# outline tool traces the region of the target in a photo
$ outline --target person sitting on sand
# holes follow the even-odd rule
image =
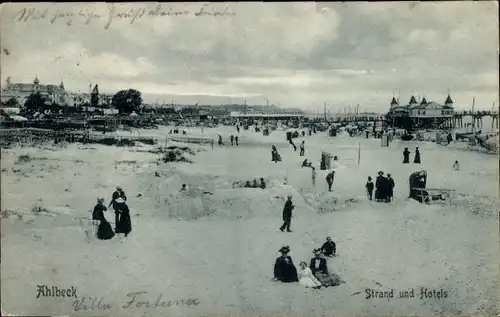
[[[244,186],[246,188],[251,188],[251,186],[250,181],[246,181],[246,182]]]
[[[256,179],[253,180],[252,188],[259,188],[259,186]]]
[[[298,279],[296,267],[294,266],[292,258],[288,255],[290,251],[289,246],[283,246],[279,251],[281,254],[281,256],[277,258],[274,267],[274,280],[280,281],[285,283],[289,283],[298,282]]]
[[[98,196],[96,205],[94,208],[92,216],[92,220],[97,223],[97,230],[96,234],[97,238],[103,240],[107,240],[113,238],[115,234],[111,226],[104,216],[104,212],[108,209],[103,205],[104,198]]]
[[[336,245],[334,241],[332,241],[331,237],[327,237],[326,240],[326,242],[322,245],[321,250],[321,251],[324,255],[329,257],[336,256]]]
[[[321,250],[319,249],[313,250],[314,256],[311,260],[311,270],[314,276],[321,282],[323,286],[327,287],[332,286],[337,286],[345,282],[339,278],[338,275],[329,273],[327,264],[326,259],[321,256]]]
[[[266,187],[266,185],[264,181],[264,178],[261,177],[260,179],[260,183],[259,187],[262,189],[265,189]]]
[[[187,185],[186,184],[182,184],[181,190],[179,191],[183,192],[181,191],[186,191],[187,189]]]
[[[302,164],[301,167],[308,167],[308,161],[309,160],[305,159]]]
[[[459,171],[460,167],[458,160],[456,160],[453,165],[453,169],[456,171]]]
[[[308,267],[306,262],[303,261],[299,263],[300,269],[297,273],[298,273],[299,283],[300,284],[307,288],[312,288],[317,289],[321,288],[322,284],[313,274],[310,268]]]

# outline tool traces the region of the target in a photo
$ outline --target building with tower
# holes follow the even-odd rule
[[[416,99],[414,95],[412,95],[407,105],[400,105],[399,100],[393,97],[390,105],[390,109],[386,117],[388,125],[397,128],[449,128],[453,126],[454,110],[454,104],[449,93],[443,105],[433,101],[429,101],[424,97],[419,103]]]
[[[16,99],[19,105],[23,105],[30,94],[34,93],[39,92],[42,96],[46,98],[48,103],[56,103],[62,105],[66,104],[66,98],[67,94],[65,90],[63,81],[58,85],[49,84],[45,85],[40,83],[38,76],[36,76],[32,83],[11,83],[9,79],[2,88],[1,95],[1,99],[2,103],[6,102],[12,98]]]
[[[66,91],[63,81],[58,85],[48,84],[42,84],[37,75],[35,77],[32,83],[12,83],[9,78],[2,87],[1,94],[1,102],[5,103],[13,98],[17,101],[18,105],[23,106],[27,98],[32,94],[38,92],[47,100],[47,104],[55,103],[62,106],[66,105],[70,107],[74,107],[83,105],[90,104],[90,91],[87,93]],[[113,95],[111,94],[99,93],[99,105],[110,106]]]

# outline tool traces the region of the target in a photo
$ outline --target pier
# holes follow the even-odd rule
[[[495,126],[498,130],[499,126],[499,112],[489,111],[474,111],[476,112],[468,111],[464,111],[460,112],[454,112],[454,127],[458,127],[462,128],[464,126],[463,121],[463,117],[472,117],[472,127],[478,127],[483,128],[483,117],[488,117],[488,116],[492,118],[492,128]]]

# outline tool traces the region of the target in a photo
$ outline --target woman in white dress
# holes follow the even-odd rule
[[[298,271],[299,283],[307,288],[319,288],[323,285],[318,280],[313,274],[311,270],[308,266],[306,262],[305,263],[304,261],[300,263],[300,270]]]

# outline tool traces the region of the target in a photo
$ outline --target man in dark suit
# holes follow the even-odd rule
[[[337,255],[336,254],[336,245],[334,241],[332,241],[331,237],[327,237],[326,242],[322,245],[321,250],[324,255],[329,257]]]
[[[283,220],[284,222],[280,229],[283,232],[286,227],[287,231],[288,232],[292,232],[290,229],[292,215],[292,211],[294,208],[294,206],[292,202],[292,197],[293,196],[289,195],[284,207],[283,214]]]
[[[326,259],[321,257],[321,251],[319,250],[314,250],[315,256],[311,260],[310,264],[310,268],[314,275],[318,273],[328,274],[327,262]]]

